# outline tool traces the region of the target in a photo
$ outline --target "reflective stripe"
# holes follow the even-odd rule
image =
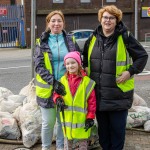
[[[50,86],[49,84],[43,84],[39,82],[36,80],[36,86],[38,86],[42,88],[48,88],[49,90]]]
[[[71,128],[75,129],[76,128],[80,128],[85,126],[84,122],[83,124],[78,124],[80,123],[73,124],[69,122],[65,122],[65,126]],[[63,128],[64,127],[64,123],[62,123]]]
[[[90,81],[86,89],[86,93],[85,91],[86,97],[86,101],[88,99],[89,95],[91,92],[90,92],[93,86],[95,86],[95,82],[94,81],[90,79]]]
[[[65,108],[65,111],[69,111],[67,110],[71,111],[75,111],[79,112],[86,113],[86,110],[80,107],[75,107],[77,106],[71,107],[73,106],[68,106],[66,110]]]
[[[132,64],[132,60],[128,52],[128,50],[126,54],[127,56],[126,60],[127,58],[127,64]]]
[[[128,62],[124,61],[120,61],[116,62],[116,65],[119,66],[126,66],[126,63]]]

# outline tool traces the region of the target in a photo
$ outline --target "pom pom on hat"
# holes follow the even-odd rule
[[[64,62],[65,62],[67,58],[71,58],[75,59],[78,63],[80,66],[81,64],[81,60],[80,53],[77,51],[72,51],[74,52],[70,52],[67,54],[66,55],[64,58]]]

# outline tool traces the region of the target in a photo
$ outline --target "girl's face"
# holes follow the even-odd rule
[[[78,74],[79,66],[78,62],[74,59],[72,58],[68,58],[65,60],[66,70],[71,74]]]
[[[49,23],[48,22],[48,26],[50,29],[52,34],[58,34],[62,32],[64,25],[64,23],[60,15],[58,14],[56,14],[52,16]]]

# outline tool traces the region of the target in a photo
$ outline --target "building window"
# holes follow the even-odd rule
[[[116,0],[106,0],[106,2],[116,2]]]
[[[11,0],[10,3],[11,1],[11,5],[15,5],[15,0]]]
[[[53,0],[53,3],[64,3],[64,0]]]
[[[92,1],[90,0],[80,0],[81,3],[90,3]]]

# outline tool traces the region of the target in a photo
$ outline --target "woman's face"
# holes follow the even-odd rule
[[[52,16],[49,23],[48,22],[48,26],[50,29],[52,34],[58,34],[62,32],[64,25],[64,23],[60,15],[58,14],[56,14]]]
[[[117,19],[116,21],[116,17],[107,12],[104,12],[102,16],[101,23],[103,30],[104,33],[113,33],[116,25]]]

